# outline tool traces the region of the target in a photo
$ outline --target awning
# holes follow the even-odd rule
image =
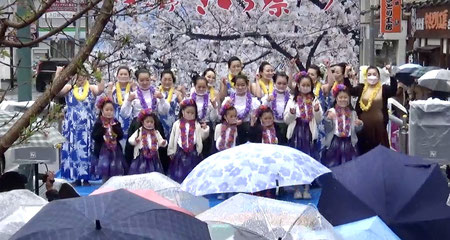
[[[416,48],[417,51],[420,52],[431,52],[436,49],[440,48],[440,46],[436,45],[429,45],[425,46]]]

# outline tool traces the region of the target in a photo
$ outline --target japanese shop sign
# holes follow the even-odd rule
[[[399,0],[381,0],[380,4],[381,8],[380,13],[380,22],[381,20],[380,28],[380,32],[385,33],[397,33],[401,32],[402,10],[401,6],[403,1]]]
[[[450,11],[449,7],[444,5],[445,6],[439,6],[421,9],[417,9],[417,14],[415,21],[415,27],[416,29],[415,36],[420,37],[450,37],[450,31],[449,11]]]

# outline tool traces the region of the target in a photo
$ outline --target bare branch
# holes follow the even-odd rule
[[[20,19],[23,21],[19,23],[17,23],[9,20],[5,20],[4,23],[8,27],[19,29],[27,26],[34,22],[42,16],[51,6],[57,0],[48,0],[39,11],[38,11],[31,17],[24,19]]]

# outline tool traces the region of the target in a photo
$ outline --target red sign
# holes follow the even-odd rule
[[[47,12],[61,11],[76,12],[77,12],[77,3],[80,2],[80,9],[82,9],[87,6],[86,0],[57,0],[48,8]]]
[[[380,28],[380,32],[383,33],[397,33],[401,32],[402,10],[402,1],[400,0],[381,0],[380,3],[381,8],[380,13],[380,22],[381,20]]]

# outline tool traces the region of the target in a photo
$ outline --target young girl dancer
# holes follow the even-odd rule
[[[272,94],[264,96],[262,99],[262,103],[267,106],[268,106],[272,109],[274,117],[276,131],[278,140],[278,144],[283,145],[287,145],[287,136],[286,138],[287,130],[287,125],[284,121],[284,117],[283,117],[286,106],[290,98],[289,90],[287,88],[289,79],[286,73],[282,72],[277,72],[274,77],[275,84],[275,88]]]
[[[314,94],[312,90],[313,83],[311,78],[308,76],[306,72],[302,72],[300,77],[297,80],[294,96],[294,98],[290,99],[285,110],[284,117],[286,124],[288,124],[287,135],[289,146],[297,149],[307,154],[316,159],[318,159],[318,154],[314,145],[316,140],[318,139],[318,129],[317,125],[322,119],[322,110],[319,101],[314,98]],[[303,195],[297,187],[294,198],[311,198],[309,191],[309,185],[306,185]]]
[[[138,119],[141,124],[141,126],[128,140],[130,144],[134,146],[134,159],[130,167],[129,174],[139,174],[144,173],[157,172],[164,173],[162,165],[160,159],[159,160],[158,147],[167,147],[167,141],[163,139],[159,131],[155,129],[157,121],[156,114],[152,113],[151,109],[142,109],[138,116]]]
[[[227,103],[222,106],[221,111],[222,119],[222,123],[217,125],[215,130],[214,139],[216,142],[216,148],[219,152],[233,147],[236,145],[237,131],[237,111],[234,106]]]
[[[200,124],[198,121],[197,107],[193,99],[184,99],[180,105],[179,119],[173,125],[168,147],[168,155],[170,156],[171,160],[168,173],[169,177],[178,182],[181,183],[190,172],[201,160],[201,154],[203,146],[203,141],[209,136],[209,127],[206,123]]]
[[[332,93],[335,99],[334,108],[329,109],[326,114],[325,123],[325,128],[327,135],[325,143],[326,150],[322,157],[322,163],[328,167],[334,167],[349,161],[356,157],[357,153],[355,149],[358,140],[357,137],[357,133],[363,128],[363,122],[358,119],[356,112],[352,110],[350,103],[350,97],[349,90],[344,84],[339,84],[333,89]]]
[[[265,105],[261,105],[258,109],[256,113],[257,120],[255,125],[251,129],[251,134],[252,142],[270,144],[278,144],[278,139],[274,119],[274,114],[271,108]]]
[[[61,174],[63,178],[73,181],[75,185],[81,185],[83,180],[85,185],[89,185],[91,162],[92,141],[91,136],[92,129],[95,119],[95,98],[103,93],[104,85],[103,79],[98,85],[91,85],[89,82],[89,73],[86,71],[79,71],[75,78],[75,85],[69,84],[65,85],[58,95],[65,96],[65,100],[67,105],[63,127],[62,131],[67,140],[62,146],[61,155]],[[56,75],[58,75],[64,68],[58,67]]]
[[[96,161],[93,165],[93,172],[102,177],[103,182],[105,182],[112,176],[123,175],[127,166],[124,159],[122,147],[119,142],[123,137],[123,131],[120,122],[114,118],[114,102],[108,97],[101,97],[97,103],[97,107],[100,111],[100,115],[93,128],[92,133],[92,137],[95,141],[94,154]]]
[[[130,93],[127,100],[123,103],[120,114],[125,118],[131,118],[133,119],[128,130],[128,136],[130,136],[140,127],[140,123],[137,119],[140,110],[150,108],[154,112],[160,115],[164,115],[168,114],[170,106],[168,102],[164,99],[162,94],[154,88],[151,84],[151,75],[149,71],[145,69],[139,69],[135,74],[138,82],[138,86],[137,90]],[[134,147],[127,141],[125,149],[125,157],[129,165],[133,158]],[[164,131],[161,125],[155,127],[164,135]]]
[[[237,127],[238,135],[236,144],[238,145],[246,143],[248,140],[248,133],[250,125],[250,121],[253,120],[254,122],[254,114],[255,110],[259,107],[260,103],[257,99],[252,96],[249,90],[249,82],[248,78],[244,75],[238,75],[233,77],[232,81],[235,85],[236,92],[232,94],[228,97],[224,99],[222,105],[228,103],[236,108],[238,115]]]

